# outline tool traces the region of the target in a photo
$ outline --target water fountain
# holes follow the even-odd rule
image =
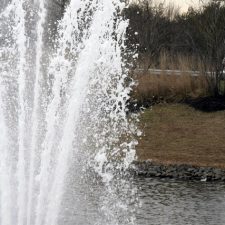
[[[136,142],[134,137],[137,130],[132,117],[127,115],[126,103],[129,98],[130,86],[126,79],[128,72],[125,49],[125,34],[128,22],[122,18],[122,11],[125,6],[120,0],[71,0],[68,4],[61,20],[57,22],[57,30],[54,41],[49,40],[51,30],[48,25],[48,2],[43,0],[32,1],[20,0],[12,0],[0,10],[0,132],[0,223],[4,225],[45,225],[68,224],[135,224],[132,214],[128,209],[125,194],[129,189],[123,175],[135,157],[135,148]],[[86,215],[89,205],[96,209],[95,217],[90,212]],[[96,191],[98,199],[91,199]]]

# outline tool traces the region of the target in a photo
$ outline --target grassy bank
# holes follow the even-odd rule
[[[150,65],[146,60],[149,58],[145,57],[141,58],[141,62],[137,65],[143,70],[134,72],[134,80],[136,80],[138,85],[134,90],[132,94],[133,99],[137,100],[140,105],[145,105],[152,102],[158,101],[171,102],[175,102],[175,103],[183,101],[187,99],[194,99],[212,95],[212,88],[214,84],[212,78],[205,76],[205,69],[208,71],[208,67],[206,69],[200,59],[192,56],[185,56],[181,54],[175,55],[170,55],[166,52],[162,52],[159,58],[158,62],[153,60]],[[160,70],[159,74],[154,74],[153,70],[148,70],[149,68],[154,69],[158,69]],[[189,71],[198,71],[198,76],[192,76]],[[169,76],[166,70],[174,71],[174,74],[170,72]],[[179,74],[175,73],[179,70]]]
[[[196,110],[186,105],[178,104],[162,104],[151,107],[153,109],[146,109],[142,115],[140,125],[144,131],[144,135],[140,141],[137,151],[139,160],[152,160],[156,162],[167,164],[186,164],[198,166],[204,166],[225,168],[225,111],[207,113]]]
[[[188,99],[193,98],[197,98],[209,95],[209,88],[205,76],[194,77],[184,73],[184,74],[178,76],[176,75],[169,75],[163,74],[159,75],[149,74],[141,74],[137,76],[138,85],[135,90],[133,96],[139,103],[144,105],[148,102],[154,102],[155,100],[159,101],[170,102],[179,102]]]

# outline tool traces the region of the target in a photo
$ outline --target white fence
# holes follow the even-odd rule
[[[193,71],[187,70],[189,71],[175,70],[169,70],[153,69],[149,69],[147,70],[138,68],[134,70],[136,71],[134,72],[138,73],[142,73],[147,72],[147,74],[160,75],[176,75],[178,76],[186,74],[189,75],[193,76],[197,77],[195,76],[200,76],[201,74],[201,72],[199,71]],[[215,75],[214,71],[213,73],[211,72],[207,72],[205,73],[209,76],[213,76]],[[225,75],[225,71],[223,71],[223,76]]]

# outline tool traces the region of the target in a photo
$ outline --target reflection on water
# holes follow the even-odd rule
[[[111,192],[100,182],[92,182],[89,176],[89,180],[81,178],[79,182],[77,180],[71,183],[70,190],[67,191],[68,195],[65,200],[62,215],[64,215],[59,224],[72,225],[120,225],[130,224],[141,225],[221,225],[225,224],[225,184],[221,183],[214,183],[187,181],[178,181],[163,179],[153,179],[140,177],[136,178],[128,185],[119,185],[116,191],[112,188]],[[135,203],[136,199],[139,202],[138,207]],[[125,205],[120,205],[123,200]],[[135,190],[136,194],[131,191]]]

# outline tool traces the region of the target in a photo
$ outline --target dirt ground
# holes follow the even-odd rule
[[[189,164],[197,166],[205,166],[225,168],[225,111],[211,112],[204,112],[194,109],[194,108],[184,104],[159,104],[161,105],[156,105],[149,109],[146,109],[141,116],[140,126],[143,131],[143,137],[139,140],[139,144],[137,150],[138,160],[150,160],[166,164]]]

